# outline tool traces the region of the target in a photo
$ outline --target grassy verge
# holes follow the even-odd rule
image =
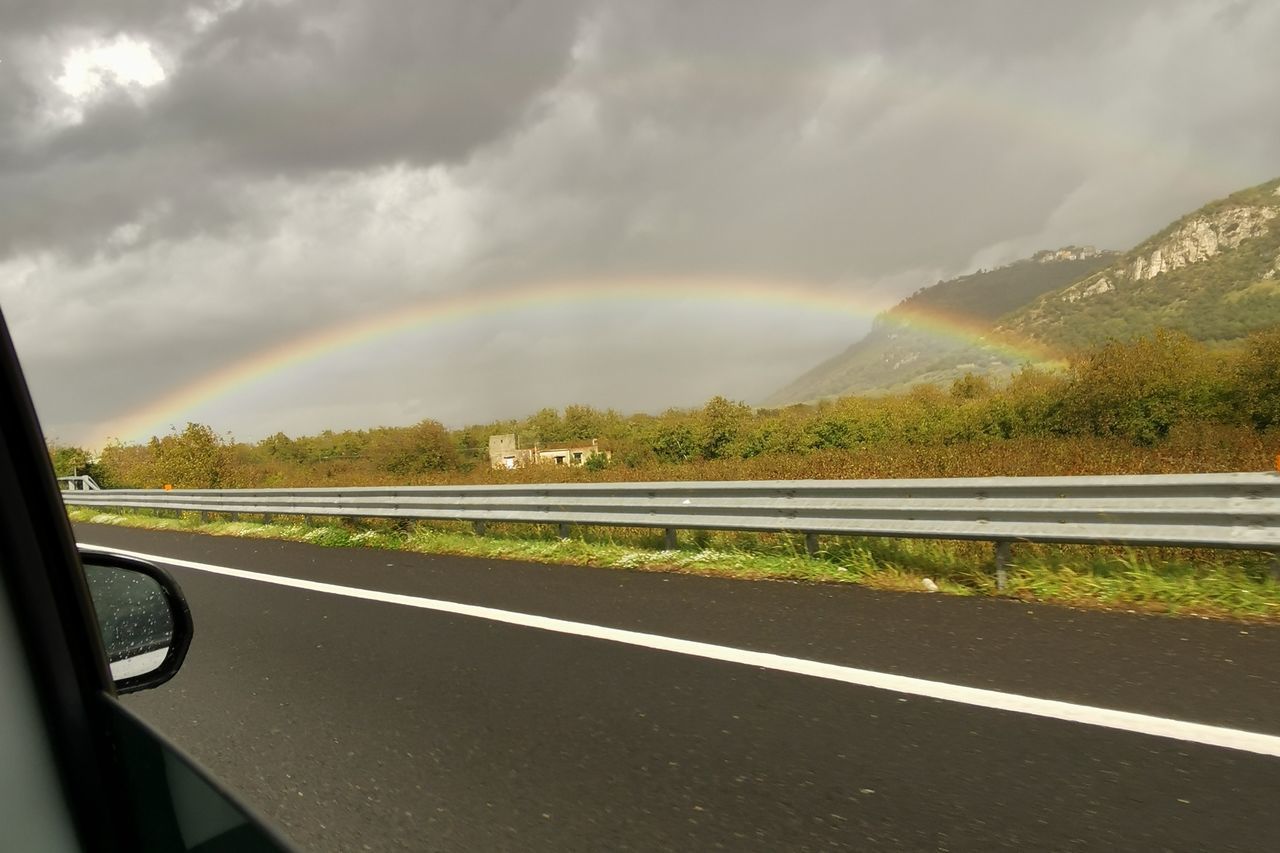
[[[1079,546],[1015,545],[1007,590],[997,593],[991,571],[991,547],[988,543],[824,537],[824,550],[813,558],[806,554],[802,537],[793,535],[683,531],[678,550],[663,550],[660,532],[643,529],[582,528],[565,540],[547,527],[531,525],[490,525],[485,536],[474,535],[469,525],[445,522],[399,523],[372,519],[363,521],[334,520],[313,527],[302,522],[201,521],[193,512],[176,518],[145,510],[108,514],[91,508],[68,507],[73,521],[232,536],[291,540],[331,547],[359,547],[730,577],[811,582],[856,583],[875,588],[922,591],[935,586],[938,592],[960,595],[980,594],[1101,608],[1280,623],[1280,584],[1272,574],[1271,555],[1179,549],[1125,549]]]

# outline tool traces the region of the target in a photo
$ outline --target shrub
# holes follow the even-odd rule
[[[1258,333],[1248,337],[1245,349],[1238,361],[1235,379],[1243,415],[1258,431],[1280,426],[1280,328]]]
[[[1182,334],[1161,332],[1149,338],[1141,338],[1131,344],[1110,343],[1079,358],[1073,365],[1073,377],[1065,395],[1064,412],[1066,423],[1071,432],[1121,436],[1148,447],[1164,439],[1175,424],[1192,420],[1212,420],[1221,416],[1225,390],[1219,359],[1213,358],[1206,348]]]

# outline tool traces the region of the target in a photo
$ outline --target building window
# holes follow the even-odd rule
[[[561,455],[554,456],[555,465],[563,465],[565,461],[565,457]]]
[[[574,452],[572,455],[572,460],[573,464],[578,465],[582,464],[583,454],[580,452]]]

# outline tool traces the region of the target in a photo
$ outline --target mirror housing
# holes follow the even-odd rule
[[[148,562],[109,552],[81,547],[79,551],[102,642],[117,694],[124,694],[159,686],[175,676],[185,659],[193,633],[193,625],[185,596],[168,572]]]

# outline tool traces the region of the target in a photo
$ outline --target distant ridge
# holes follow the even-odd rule
[[[1167,327],[1206,342],[1232,342],[1260,329],[1280,326],[1280,178],[1211,202],[1180,218],[1126,253],[1071,246],[1042,252],[1010,265],[942,282],[917,292],[880,317],[869,333],[840,354],[819,365],[767,398],[764,405],[777,406],[835,396],[893,391],[916,383],[946,383],[968,372],[999,376],[1017,368],[1020,359],[1011,356],[1009,342],[1018,342],[1030,352],[1065,354],[1108,340],[1127,340]],[[968,335],[952,335],[921,319],[939,315]]]

